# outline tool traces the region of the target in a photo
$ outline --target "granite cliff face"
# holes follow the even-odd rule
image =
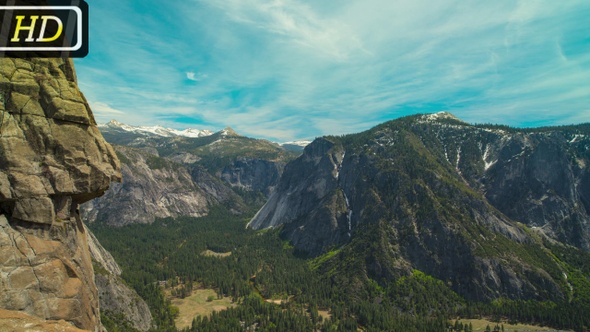
[[[114,226],[120,226],[132,223],[151,223],[157,218],[188,216],[198,217],[207,215],[212,207],[222,205],[230,209],[233,213],[240,214],[254,206],[261,206],[267,198],[274,190],[286,161],[292,159],[296,153],[289,152],[277,145],[267,141],[248,138],[238,135],[230,127],[213,134],[201,137],[184,137],[180,136],[166,137],[144,131],[140,132],[125,130],[128,126],[114,121],[100,127],[106,139],[113,143],[117,154],[122,163],[122,173],[125,180],[122,184],[116,184],[103,196],[82,205],[83,215],[88,223],[99,222]]]
[[[417,269],[445,281],[454,290],[469,299],[487,300],[499,297],[522,299],[561,299],[569,297],[569,291],[559,266],[529,227],[555,240],[589,251],[590,229],[588,208],[590,145],[590,128],[583,126],[526,130],[469,125],[447,113],[397,119],[356,135],[319,138],[306,148],[302,156],[287,165],[276,190],[249,224],[254,229],[281,226],[283,235],[300,250],[314,257],[334,248],[340,248],[339,255],[328,264],[336,265],[354,256],[364,275],[375,280],[393,279]]]
[[[114,151],[102,138],[86,100],[78,89],[72,60],[62,59],[17,59],[1,58],[0,63],[0,307],[9,310],[22,311],[42,319],[64,320],[79,328],[95,331],[101,330],[98,297],[88,245],[87,233],[83,226],[78,209],[79,204],[101,195],[108,189],[111,181],[120,181],[119,163]]]
[[[89,330],[82,330],[75,327],[63,320],[45,320],[38,317],[29,315],[23,312],[0,309],[0,331],[21,332],[86,332]]]
[[[246,158],[240,158],[229,165],[225,166],[220,177],[232,186],[245,189],[251,191],[255,191],[263,193],[267,197],[273,192],[282,172],[283,164],[267,160]]]
[[[130,324],[134,328],[139,331],[147,331],[153,327],[153,318],[146,302],[132,289],[127,286],[120,277],[123,272],[112,256],[99,242],[89,229],[85,228],[88,235],[90,253],[94,264],[95,280],[98,290],[100,308],[101,312],[107,315],[112,314],[122,315]]]
[[[185,216],[199,217],[208,214],[210,206],[226,202],[234,203],[240,199],[233,191],[206,171],[196,166],[191,167],[160,157],[155,149],[144,148],[144,149],[119,146],[115,146],[122,162],[122,171],[125,181],[120,184],[113,184],[112,188],[103,196],[87,203],[83,206],[84,218],[91,223],[98,220],[109,225],[118,226],[134,223],[152,223],[157,218]],[[236,202],[233,208],[239,211],[241,207]]]

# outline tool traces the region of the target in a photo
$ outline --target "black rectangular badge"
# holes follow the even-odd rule
[[[17,57],[85,57],[88,52],[88,4],[83,0],[55,1],[19,1],[9,0],[0,2],[0,56]]]

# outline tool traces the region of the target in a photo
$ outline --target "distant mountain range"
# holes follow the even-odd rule
[[[200,137],[209,136],[215,133],[209,130],[201,130],[190,128],[183,130],[179,130],[168,128],[163,127],[158,125],[154,126],[133,126],[122,123],[116,120],[112,120],[105,124],[99,124],[98,127],[102,130],[107,130],[112,129],[125,131],[130,133],[134,133],[146,135],[155,135],[165,137],[172,137],[176,136],[189,137]]]
[[[201,130],[192,128],[188,128],[183,130],[179,130],[163,127],[158,125],[154,126],[134,126],[125,124],[115,120],[111,120],[110,122],[103,124],[99,124],[98,126],[103,133],[117,133],[122,136],[125,133],[137,135],[136,137],[143,136],[176,137],[199,138],[213,135],[215,132],[208,130]],[[306,146],[311,143],[311,141],[301,140],[294,141],[279,143],[275,143],[288,150],[295,151],[301,151]],[[232,135],[238,135],[234,130],[228,127],[218,133],[222,135],[230,133]]]

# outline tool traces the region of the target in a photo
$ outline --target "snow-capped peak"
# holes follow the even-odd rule
[[[312,142],[310,141],[304,140],[300,140],[298,141],[291,141],[289,142],[277,143],[281,146],[290,145],[304,147],[310,144]]]
[[[223,130],[219,132],[222,137],[224,137],[231,136],[229,137],[235,136],[239,136],[231,127],[227,127],[223,129]]]
[[[192,128],[188,128],[183,130],[178,130],[170,128],[166,128],[159,125],[153,126],[133,126],[122,123],[116,120],[112,120],[105,124],[99,124],[98,126],[102,128],[109,128],[118,129],[133,133],[146,135],[147,134],[151,134],[164,137],[173,137],[177,136],[188,137],[200,137],[209,136],[213,134],[213,132],[209,130],[200,130]]]
[[[461,120],[449,112],[442,111],[437,113],[427,114],[422,117],[427,121],[433,121],[441,119],[449,119],[461,121]]]
[[[186,128],[188,129],[181,130],[169,129],[171,133],[177,135],[177,136],[192,137],[200,137],[209,136],[213,134],[213,132],[209,130],[200,130],[192,128]]]

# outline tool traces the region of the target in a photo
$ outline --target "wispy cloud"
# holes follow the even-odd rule
[[[191,72],[186,72],[186,78],[192,81],[196,81],[197,82],[207,78],[208,76],[207,74]]]
[[[360,40],[351,28],[343,21],[319,16],[309,5],[299,1],[285,0],[264,1],[258,0],[230,0],[224,1],[202,0],[210,5],[220,9],[231,19],[240,24],[253,27],[261,33],[273,34],[279,37],[279,41],[288,44],[294,43],[337,60],[346,60],[353,52],[365,51]]]
[[[151,0],[134,3],[105,0],[93,4],[91,15],[91,52],[87,58],[76,60],[81,87],[88,97],[122,112],[119,120],[137,124],[164,122],[170,126],[185,126],[187,122],[215,130],[229,125],[244,134],[276,140],[310,138],[320,135],[356,132],[386,120],[413,113],[447,110],[469,122],[493,122],[514,125],[547,125],[589,121],[590,87],[590,26],[584,23],[590,15],[590,2],[579,0],[563,2],[549,0],[473,2],[414,0],[390,1],[386,0],[342,1],[335,3],[288,0],[198,0],[162,3]]]
[[[123,115],[125,112],[115,109],[111,107],[107,104],[102,102],[94,102],[90,101],[89,104],[91,105],[94,115],[100,117],[105,117],[109,116],[114,117]]]

